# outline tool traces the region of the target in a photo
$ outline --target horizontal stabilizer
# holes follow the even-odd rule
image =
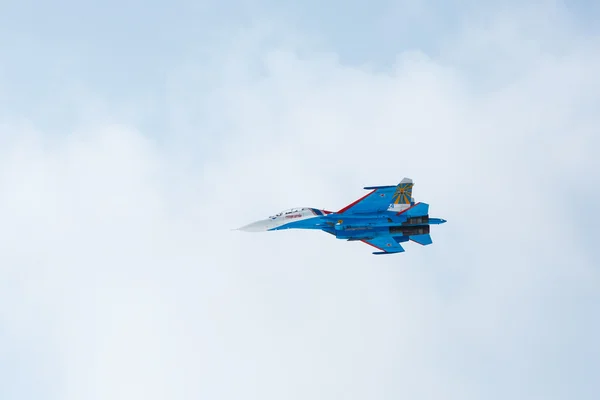
[[[432,240],[430,234],[423,234],[419,235],[414,235],[409,237],[410,239],[411,240],[422,245],[427,245],[432,244]]]
[[[397,213],[396,215],[400,215],[403,214],[409,216],[424,216],[429,214],[429,204],[421,202],[419,202],[408,208],[404,210]]]
[[[372,246],[376,248],[380,252],[373,252],[373,254],[398,253],[405,251],[403,247],[391,236],[381,236],[370,239],[366,239],[360,240],[363,242]]]

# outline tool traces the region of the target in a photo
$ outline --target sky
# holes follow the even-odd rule
[[[597,246],[599,183],[600,32],[597,25],[600,9],[596,2],[372,1],[368,2],[183,1],[78,2],[66,0],[47,3],[0,1],[0,399],[7,399],[330,399],[595,399],[600,389],[600,252]],[[405,245],[406,253],[376,258],[364,243],[341,241],[321,232],[289,231],[254,234],[231,230],[285,209],[304,206],[337,210],[365,194],[364,186],[397,184],[404,176],[415,180],[414,198],[430,204],[430,214],[449,221],[432,229],[433,246]]]

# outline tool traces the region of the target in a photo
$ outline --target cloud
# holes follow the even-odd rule
[[[8,117],[2,125],[0,159],[0,236],[2,352],[10,355],[0,368],[39,383],[36,390],[53,398],[289,398],[446,398],[567,397],[590,398],[597,388],[589,373],[597,368],[599,325],[590,318],[598,304],[598,252],[582,240],[594,232],[563,213],[572,195],[581,189],[597,200],[598,192],[588,188],[600,171],[591,151],[598,143],[593,128],[599,122],[590,105],[599,98],[595,43],[564,30],[571,42],[559,51],[543,46],[525,60],[512,54],[496,56],[505,63],[493,74],[472,75],[473,65],[489,66],[494,53],[482,57],[472,50],[496,43],[511,51],[510,45],[540,39],[540,31],[515,30],[508,36],[502,19],[494,29],[480,28],[452,42],[438,56],[410,50],[399,54],[393,68],[384,72],[342,63],[335,53],[318,52],[251,31],[229,47],[214,50],[212,66],[191,59],[169,75],[163,134],[151,135],[121,115],[88,114],[70,131],[54,137]],[[253,235],[228,230],[294,205],[338,209],[363,194],[362,186],[395,183],[406,175],[416,180],[415,197],[431,204],[431,213],[450,221],[433,232],[433,247],[407,246],[407,252],[397,257],[373,257],[365,244],[338,241],[323,233],[298,231]],[[5,398],[20,398],[26,387],[15,380],[3,385]],[[459,63],[468,57],[448,57],[454,51],[472,56],[472,64]]]

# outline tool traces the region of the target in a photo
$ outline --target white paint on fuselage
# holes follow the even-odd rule
[[[250,232],[258,232],[267,231],[274,228],[280,227],[289,223],[313,218],[317,216],[312,210],[312,208],[302,207],[300,208],[294,208],[283,211],[264,220],[260,220],[240,228],[239,230]]]
[[[405,210],[411,207],[411,204],[390,204],[388,211],[395,212],[400,212]]]

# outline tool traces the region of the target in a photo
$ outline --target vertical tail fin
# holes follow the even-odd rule
[[[409,208],[414,204],[414,200],[412,197],[412,190],[414,185],[412,179],[408,178],[404,178],[396,187],[394,194],[392,196],[392,201],[387,211],[397,212],[401,212]]]
[[[404,178],[398,185],[394,194],[392,198],[394,205],[403,204],[411,204],[412,198],[412,189],[414,185],[412,179],[408,178]]]
[[[410,240],[417,243],[425,246],[426,245],[433,244],[432,239],[429,233],[425,234],[415,235],[409,236]]]

